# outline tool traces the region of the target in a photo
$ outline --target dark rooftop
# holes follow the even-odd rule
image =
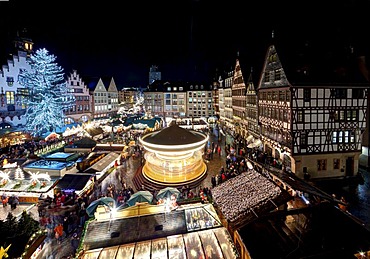
[[[307,210],[302,213],[295,215],[295,223],[291,224],[284,222],[285,218],[277,217],[272,214],[268,217],[262,217],[252,222],[239,230],[239,232],[250,254],[251,258],[257,259],[274,258],[310,258],[314,259],[335,258],[355,258],[354,254],[363,251],[367,251],[370,246],[370,232],[346,215],[346,213],[333,206],[329,203],[324,202]],[[302,227],[292,227],[297,225]]]
[[[79,191],[83,189],[88,181],[92,176],[93,175],[81,174],[65,174],[62,179],[59,180],[57,184],[57,187],[63,189],[73,189]]]
[[[149,143],[153,144],[162,145],[183,145],[196,143],[201,141],[205,139],[205,135],[204,135],[199,132],[182,128],[176,124],[171,124],[171,125],[163,129],[153,133],[149,133],[149,136],[143,136],[142,139]]]

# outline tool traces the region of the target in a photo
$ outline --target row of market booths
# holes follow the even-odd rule
[[[241,258],[228,231],[223,226],[212,204],[208,203],[198,203],[182,205],[172,208],[164,204],[152,205],[147,202],[140,202],[121,210],[116,210],[110,206],[99,206],[93,216],[85,225],[84,234],[81,239],[80,248],[77,258],[193,258]]]
[[[124,155],[129,153],[130,148],[123,144],[99,144],[97,139],[101,138],[105,131],[100,127],[87,127],[78,122],[74,124],[70,124],[53,132],[47,132],[40,139],[46,142],[60,139],[61,135],[67,140],[70,136],[71,141],[60,141],[51,148],[47,146],[41,150],[37,151],[32,159],[22,160],[13,167],[3,168],[0,177],[1,182],[0,189],[3,193],[10,195],[14,194],[20,198],[20,202],[31,203],[37,203],[39,197],[46,196],[52,196],[61,191],[70,192],[74,192],[78,195],[91,192],[94,185],[102,181],[109,171],[114,169],[114,164]],[[160,124],[160,119],[143,120],[139,118],[133,118],[125,122],[129,130],[154,130],[158,128]],[[5,125],[3,130],[7,130],[7,134],[12,134],[15,136],[3,137],[4,143],[8,144],[12,143],[19,144],[25,141],[29,140],[25,134],[11,129],[10,125]],[[89,131],[92,135],[81,137],[79,134],[84,131]]]

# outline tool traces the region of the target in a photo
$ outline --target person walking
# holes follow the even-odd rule
[[[8,203],[8,196],[4,193],[1,198],[2,198],[2,201],[3,207],[7,207]]]
[[[57,238],[57,243],[60,244],[61,244],[62,239],[63,241],[63,236],[64,232],[62,223],[60,223],[54,228],[55,236],[56,240]]]
[[[73,255],[75,255],[77,251],[79,244],[80,240],[77,233],[74,233],[72,236],[71,241],[71,245],[73,249]]]

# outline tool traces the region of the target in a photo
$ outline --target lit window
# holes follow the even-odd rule
[[[14,92],[7,91],[6,94],[6,103],[9,105],[14,105],[15,103],[15,97]]]

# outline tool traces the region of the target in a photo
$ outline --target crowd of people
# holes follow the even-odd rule
[[[253,169],[251,169],[242,173],[235,177],[226,181],[211,190],[213,200],[220,209],[225,218],[231,222],[235,221],[256,209],[262,206],[269,200],[273,201],[275,199],[282,193],[281,188],[257,172]]]

